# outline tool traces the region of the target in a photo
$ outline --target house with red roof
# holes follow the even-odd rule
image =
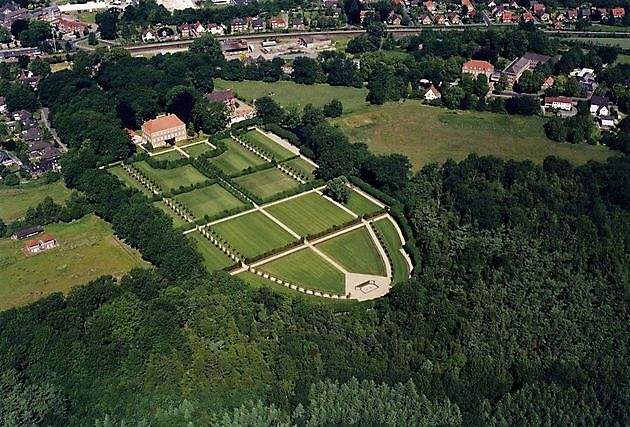
[[[269,20],[269,24],[272,30],[279,30],[286,29],[287,25],[284,19],[279,17],[273,17]]]
[[[549,108],[557,110],[571,111],[572,107],[572,98],[568,97],[558,96],[560,97],[544,97],[544,104],[545,108]]]
[[[33,255],[55,248],[57,245],[57,241],[53,236],[49,235],[45,235],[40,238],[33,240],[28,241],[24,247],[23,250],[26,255]]]
[[[168,144],[173,144],[187,138],[186,127],[183,121],[182,122],[176,114],[167,114],[144,122],[142,126],[142,136],[145,143],[149,143],[154,148],[162,147]]]
[[[441,98],[441,93],[437,90],[433,84],[430,84],[432,85],[428,88],[424,94],[424,99],[428,101],[431,101],[436,100]]]
[[[481,60],[469,60],[463,64],[462,69],[462,73],[472,74],[475,78],[481,74],[485,75],[489,80],[494,70],[494,66],[490,62]]]
[[[616,7],[615,9],[614,7],[611,11],[612,16],[617,19],[623,18],[625,15],[625,9],[622,7]]]

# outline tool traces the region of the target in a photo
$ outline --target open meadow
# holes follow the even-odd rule
[[[59,246],[46,252],[31,256],[25,256],[21,249],[27,242],[10,239],[0,239],[0,310],[27,304],[54,292],[67,292],[74,286],[84,284],[103,275],[121,276],[134,267],[145,267],[150,264],[143,261],[139,253],[116,239],[109,224],[94,215],[89,215],[71,223],[52,224],[45,227],[45,234],[50,234],[57,239]]]
[[[331,258],[349,272],[385,276],[386,272],[384,263],[371,238],[365,227],[362,227],[325,241],[315,246],[320,250]]]
[[[245,257],[254,257],[275,249],[285,246],[295,240],[290,234],[262,213],[260,212],[252,212],[211,226],[218,234],[222,238],[226,240]]]
[[[244,205],[244,203],[218,184],[212,184],[212,185],[174,196],[179,201],[191,211],[195,218],[202,218],[206,215],[212,217],[221,213]]]
[[[278,193],[298,187],[300,183],[276,168],[271,168],[250,174],[241,176],[234,179],[235,183],[244,188],[263,200],[273,196]]]
[[[368,106],[365,100],[367,95],[367,89],[337,86],[331,86],[327,84],[302,85],[287,81],[282,81],[269,83],[256,81],[230,81],[215,79],[214,84],[217,89],[225,89],[230,88],[234,90],[239,98],[249,101],[265,96],[269,96],[281,105],[302,108],[309,103],[320,108],[333,99],[341,100],[345,112],[353,112]]]
[[[63,202],[70,196],[71,191],[65,187],[63,180],[59,180],[49,184],[36,181],[31,183],[15,186],[0,186],[0,217],[5,223],[9,223],[23,217],[29,207],[34,207],[49,196],[57,203]]]
[[[603,160],[615,154],[605,147],[581,144],[577,145],[555,142],[546,138],[543,129],[543,122],[541,118],[498,114],[486,112],[452,111],[423,105],[418,101],[407,101],[400,104],[391,103],[381,106],[372,106],[364,112],[342,116],[334,121],[352,141],[366,143],[371,151],[378,153],[402,153],[408,156],[416,170],[429,163],[435,162],[442,163],[448,159],[461,160],[473,153],[481,155],[493,155],[504,159],[542,161],[546,156],[554,155],[568,160],[576,164],[582,164],[590,160]]]
[[[336,225],[340,225],[353,219],[351,215],[345,211],[324,198],[316,192],[309,192],[309,193],[290,200],[264,208],[269,213],[286,225],[296,233],[301,236],[318,233],[327,230]]]
[[[168,191],[183,186],[188,186],[209,180],[203,174],[190,165],[179,167],[172,169],[156,169],[152,167],[144,161],[138,162],[133,165],[164,191]]]

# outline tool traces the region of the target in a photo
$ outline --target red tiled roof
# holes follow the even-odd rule
[[[47,242],[53,241],[56,239],[52,236],[47,234],[47,235],[42,236],[39,240],[46,243]]]
[[[572,103],[572,99],[568,97],[564,97],[560,96],[561,97],[545,97],[545,103],[555,103],[553,102],[562,103]]]
[[[493,72],[494,68],[492,64],[486,61],[480,60],[470,60],[463,64],[463,69],[466,70],[476,70],[474,71],[483,70],[489,72]]]
[[[142,127],[143,131],[147,131],[151,133],[157,132],[185,125],[177,116],[173,114],[169,114],[155,119],[149,120],[144,123]]]
[[[612,9],[612,13],[613,17],[617,18],[625,16],[625,9],[622,7],[617,7]]]

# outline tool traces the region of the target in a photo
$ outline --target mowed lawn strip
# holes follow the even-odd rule
[[[196,218],[201,218],[206,215],[213,216],[225,211],[244,205],[244,203],[218,184],[212,184],[210,186],[194,190],[190,192],[179,194],[174,197],[189,209]]]
[[[156,184],[164,191],[167,191],[178,188],[181,186],[188,186],[209,180],[191,165],[186,165],[172,169],[155,169],[143,160],[134,164],[141,172]]]
[[[361,194],[354,190],[353,190],[348,200],[344,205],[346,207],[356,214],[360,216],[371,214],[379,211],[381,208],[365,197]]]
[[[316,192],[311,192],[302,196],[265,208],[264,209],[301,236],[318,233],[349,221],[353,219],[351,215],[345,211],[324,198]]]
[[[186,236],[195,243],[197,249],[204,259],[204,264],[207,270],[210,271],[219,270],[234,264],[235,262],[226,255],[207,239],[204,236],[197,232],[187,233]]]
[[[282,161],[295,156],[295,154],[290,151],[286,149],[257,130],[253,130],[245,133],[245,139],[262,149],[269,154],[278,161]]]
[[[301,158],[295,158],[282,163],[298,172],[302,173],[308,181],[315,179],[314,172],[317,168],[305,160]]]
[[[212,150],[212,149],[209,145],[204,142],[202,142],[182,149],[184,151],[192,157],[195,158],[202,154],[203,154],[208,151]]]
[[[373,223],[373,226],[383,239],[392,260],[393,274],[393,283],[399,283],[407,280],[409,276],[409,271],[408,264],[401,252],[402,244],[400,237],[391,221],[387,219],[383,219]]]
[[[291,235],[270,219],[260,212],[253,212],[211,226],[218,234],[222,238],[242,254],[246,257],[253,257],[287,245],[295,240]]]
[[[120,166],[113,166],[115,167],[108,168],[107,171],[118,178],[125,186],[136,189],[148,196],[152,195],[151,191],[149,190],[138,181],[130,175]]]
[[[175,212],[162,201],[161,200],[153,203],[156,207],[160,209],[166,214],[173,220],[173,226],[177,228],[178,227],[189,224]],[[191,227],[192,229],[192,224]]]
[[[341,265],[349,272],[385,276],[386,272],[384,262],[378,252],[367,230],[362,227],[316,245],[316,247]]]
[[[226,139],[222,141],[225,143],[227,150],[219,156],[210,159],[210,162],[227,174],[230,175],[240,172],[250,167],[254,167],[265,163],[266,161],[236,142],[230,139]]]
[[[134,267],[146,267],[150,265],[143,261],[138,252],[117,240],[114,236],[110,225],[94,215],[89,215],[81,219],[70,223],[52,224],[45,226],[45,234],[49,234],[57,239],[59,246],[49,251],[26,257],[21,250],[27,241],[18,241],[8,238],[0,240],[0,310],[27,304],[55,292],[66,292],[76,285],[82,285],[103,275],[121,276]]]
[[[49,196],[57,203],[61,203],[69,198],[71,191],[65,187],[63,180],[59,180],[52,183],[35,182],[17,186],[0,186],[0,218],[6,223],[12,222],[17,219],[24,216],[29,207],[34,207]]]
[[[335,121],[352,142],[365,142],[373,153],[402,153],[408,156],[414,168],[418,170],[426,164],[434,162],[441,163],[449,159],[462,160],[472,153],[480,155],[493,155],[504,159],[542,161],[548,156],[554,155],[566,159],[575,164],[583,164],[589,160],[604,161],[607,157],[619,155],[606,147],[583,144],[558,143],[546,138],[543,129],[544,121],[537,117],[531,117],[469,111],[450,111],[440,108],[425,106],[415,100],[408,100],[402,104],[394,103],[371,107],[363,112],[343,116]]]
[[[154,156],[153,157],[154,160],[162,161],[166,160],[170,161],[182,159],[185,156],[183,156],[176,150],[171,150],[173,151],[168,151],[164,153],[158,154]]]
[[[306,248],[258,267],[261,270],[270,273],[281,279],[309,289],[333,292],[340,294],[345,294],[345,275],[331,264],[326,261],[310,248]]]
[[[276,168],[272,168],[235,178],[234,182],[264,200],[278,193],[292,189],[300,185],[299,182],[290,177]]]

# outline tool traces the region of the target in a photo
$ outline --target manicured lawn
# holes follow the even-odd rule
[[[301,236],[321,232],[330,228],[335,225],[342,224],[353,219],[351,215],[316,193],[312,192],[285,202],[273,205],[264,209]]]
[[[212,217],[225,211],[244,205],[244,203],[218,184],[213,185],[174,196],[178,200],[189,209],[196,218],[202,218],[206,215]]]
[[[315,166],[301,158],[295,158],[282,163],[298,172],[302,173],[307,180],[308,181],[315,179],[314,172],[317,168]]]
[[[29,207],[34,207],[49,196],[57,203],[64,202],[70,195],[70,190],[65,187],[63,180],[59,180],[53,183],[47,184],[42,181],[40,182],[34,182],[17,186],[4,186],[0,185],[0,218],[6,223],[12,222],[18,218],[23,217]]]
[[[300,110],[309,103],[315,106],[320,107],[334,99],[342,101],[345,113],[355,111],[366,106],[367,89],[363,88],[339,87],[331,86],[326,84],[302,85],[287,81],[268,83],[256,81],[227,81],[219,79],[213,79],[215,87],[221,89],[232,88],[239,98],[249,101],[265,96],[269,96],[281,105],[298,107]]]
[[[153,156],[153,159],[160,161],[169,160],[167,161],[172,161],[181,159],[185,156],[183,156],[176,150],[171,150],[173,151],[169,151]]]
[[[232,266],[235,262],[227,256],[220,250],[202,235],[198,232],[193,232],[185,235],[196,244],[197,249],[204,259],[204,265],[208,271],[220,270],[226,267]]]
[[[356,191],[353,190],[349,199],[345,204],[345,208],[346,207],[356,214],[360,216],[371,214],[381,210],[381,207],[380,207]]]
[[[276,168],[272,168],[235,178],[234,182],[251,192],[262,199],[266,199],[276,194],[299,186],[299,182],[298,182]]]
[[[195,169],[193,166],[189,165],[172,169],[155,169],[143,160],[134,164],[141,172],[156,184],[164,191],[168,191],[181,186],[187,186],[208,180],[208,178]]]
[[[386,272],[384,262],[378,252],[368,232],[365,228],[360,228],[341,235],[321,243],[316,246],[320,250],[344,267],[348,272],[385,276]]]
[[[400,237],[391,221],[387,219],[383,219],[373,223],[374,228],[383,239],[392,260],[393,276],[393,283],[399,283],[407,280],[409,275],[409,270],[408,265],[404,257],[400,251],[402,244]]]
[[[505,159],[543,161],[545,157],[552,155],[564,158],[576,164],[582,164],[590,160],[602,161],[616,154],[607,148],[599,146],[565,144],[552,141],[546,138],[543,129],[544,121],[536,117],[512,116],[485,112],[455,111],[421,105],[418,101],[408,101],[404,103],[370,107],[367,112],[354,114],[335,120],[340,127],[350,138],[352,142],[365,142],[373,153],[404,153],[409,157],[415,169],[420,169],[423,165],[434,162],[442,163],[448,159],[460,160],[472,153],[497,156]]]
[[[114,175],[120,179],[126,187],[134,188],[142,192],[146,195],[150,196],[153,194],[149,190],[134,178],[125,171],[122,167],[118,165],[107,169],[108,172]]]
[[[345,294],[345,275],[321,257],[309,247],[263,265],[258,268],[261,270],[270,273],[281,279],[309,289],[327,291],[341,294]]]
[[[141,258],[139,253],[114,238],[110,225],[94,215],[90,215],[77,221],[67,224],[52,224],[45,227],[45,233],[50,234],[57,239],[59,246],[49,251],[28,257],[23,254],[22,249],[26,242],[9,239],[0,239],[0,309],[4,310],[11,307],[25,305],[54,292],[66,292],[76,285],[84,284],[103,275],[120,276],[137,266],[149,266]]]
[[[266,161],[236,142],[230,139],[223,140],[228,150],[216,157],[210,159],[210,162],[219,168],[227,174],[230,175],[240,172],[248,168],[264,164]]]
[[[276,161],[282,161],[295,156],[295,154],[287,150],[283,147],[260,132],[256,130],[251,131],[246,133],[244,138],[261,149],[272,156]]]
[[[212,226],[219,236],[226,240],[237,250],[246,257],[253,257],[284,246],[292,242],[295,239],[287,232],[262,213],[260,212],[254,212],[226,221],[222,222]]]
[[[162,201],[157,201],[152,204],[157,207],[173,219],[173,226],[176,228],[186,225],[190,224],[190,228],[193,228],[193,224],[189,223],[182,218],[168,206]]]
[[[209,145],[204,142],[203,143],[199,143],[182,149],[192,157],[195,158],[204,153],[213,149]]]

